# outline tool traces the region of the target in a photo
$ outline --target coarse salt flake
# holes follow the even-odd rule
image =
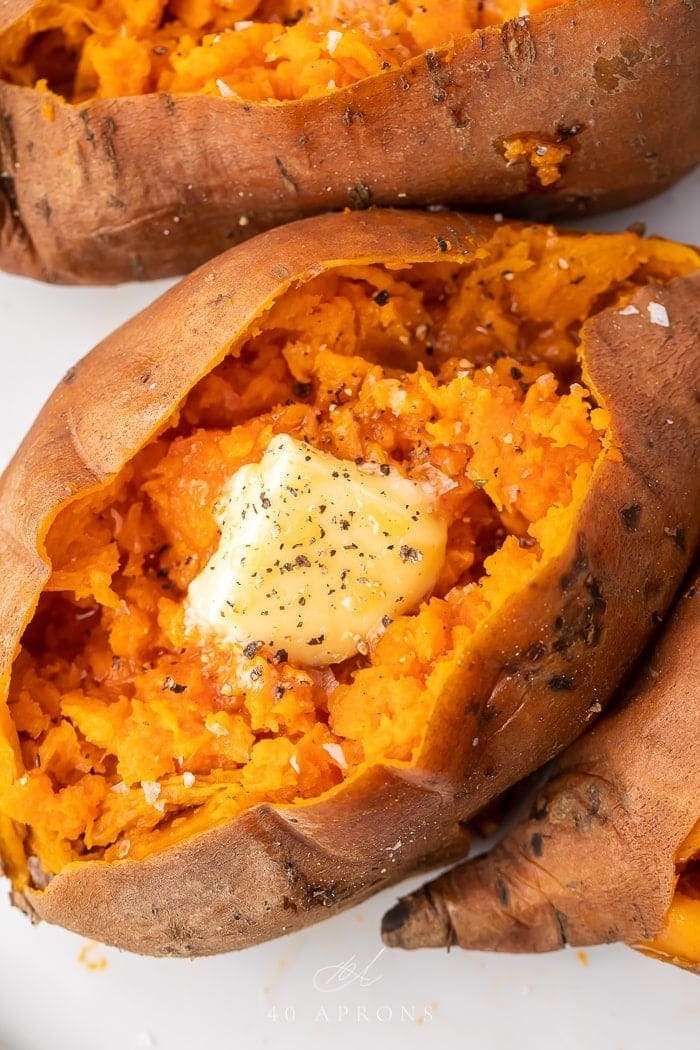
[[[630,304],[620,310],[619,313],[622,316],[627,316],[638,315],[639,311],[637,307],[631,304]]]
[[[235,96],[235,92],[233,90],[226,82],[217,77],[216,84],[220,94],[224,98],[231,98]]]
[[[335,763],[343,769],[348,769],[348,764],[343,749],[339,744],[331,743],[323,744],[323,748]]]
[[[670,322],[667,310],[663,304],[655,302],[650,302],[647,307],[648,312],[651,323],[666,328],[670,327]]]
[[[326,39],[326,47],[330,55],[334,54],[342,38],[342,32],[335,30],[329,30]]]
[[[218,722],[207,719],[205,722],[205,727],[208,732],[217,737],[228,736],[228,730]]]
[[[296,755],[292,755],[289,759],[289,765],[298,776],[300,773],[300,767]]]
[[[141,781],[141,785],[147,804],[155,807],[161,793],[161,785],[157,782]]]
[[[191,772],[187,771],[183,773],[182,779],[184,787],[188,789],[193,787],[195,783],[196,779],[195,775]]]

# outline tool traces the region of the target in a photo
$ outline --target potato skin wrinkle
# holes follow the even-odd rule
[[[551,555],[446,662],[424,738],[412,762],[368,762],[326,794],[294,804],[263,804],[140,860],[72,862],[46,883],[33,880],[18,829],[0,816],[0,845],[17,903],[36,917],[129,950],[152,955],[199,956],[246,947],[311,924],[414,871],[464,856],[468,835],[464,823],[505,789],[570,744],[608,701],[663,617],[697,547],[699,491],[697,414],[691,378],[697,374],[700,319],[700,271],[690,249],[638,240],[638,245],[681,260],[665,282],[630,289],[625,309],[605,308],[583,324],[580,349],[582,381],[608,417],[612,445],[603,448],[581,501]],[[166,428],[188,393],[222,361],[285,292],[338,267],[380,263],[390,272],[408,267],[483,265],[500,224],[478,216],[377,210],[371,213],[332,214],[283,227],[238,246],[192,274],[101,343],[59,384],[0,481],[0,558],[6,577],[0,593],[0,681],[5,691],[21,640],[51,573],[43,553],[48,527],[71,500],[108,485],[137,452]],[[13,781],[16,772],[15,727],[0,703],[0,788]],[[604,264],[606,235],[584,235],[581,245]],[[533,233],[515,225],[512,238],[520,245]],[[650,320],[663,306],[669,326]]]
[[[700,817],[700,707],[697,702],[697,684],[700,677],[700,578],[697,574],[683,588],[659,643],[644,659],[633,684],[621,696],[615,709],[558,760],[552,779],[534,801],[526,818],[488,855],[454,869],[397,904],[383,919],[383,940],[391,947],[416,948],[455,945],[470,949],[511,952],[542,952],[561,948],[621,941],[687,968],[700,968],[700,958],[691,951],[670,957],[663,941],[655,943],[673,900],[677,879],[674,858]]]
[[[156,94],[92,101],[75,106],[31,88],[0,81],[0,267],[53,282],[109,283],[182,274],[252,234],[308,215],[345,207],[451,205],[541,218],[621,208],[664,190],[694,166],[700,156],[700,104],[697,88],[700,48],[697,5],[681,0],[619,0],[579,0],[481,31],[324,96],[273,105],[212,96]],[[0,32],[14,25],[32,5],[25,0],[8,0],[0,13]]]

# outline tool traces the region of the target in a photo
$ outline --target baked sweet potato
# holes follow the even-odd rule
[[[137,952],[193,956],[243,947],[320,920],[422,865],[434,864],[467,849],[466,821],[497,795],[573,741],[606,703],[662,617],[698,543],[694,377],[698,354],[700,256],[693,249],[633,234],[577,235],[465,216],[379,211],[318,217],[261,235],[201,268],[96,348],[57,388],[0,482],[1,562],[0,844],[16,901],[33,915]]]
[[[700,596],[697,577],[682,592],[667,628],[617,708],[561,756],[553,776],[524,818],[490,854],[452,870],[405,899],[384,917],[383,936],[387,945],[410,948],[457,944],[465,948],[514,952],[550,951],[568,945],[587,945],[621,941],[679,965],[700,971],[700,707],[697,701],[700,676]]]
[[[353,0],[269,0],[261,2],[202,0],[51,3],[6,0],[0,8],[0,267],[53,281],[105,283],[183,273],[253,233],[305,216],[348,206],[449,204],[499,210],[534,218],[622,207],[661,191],[694,166],[700,155],[700,39],[697,6],[682,0],[531,0],[527,18],[515,0],[405,1],[377,4]]]

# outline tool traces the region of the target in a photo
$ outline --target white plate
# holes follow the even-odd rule
[[[24,917],[0,899],[0,1050],[127,1050],[152,1046],[166,1050],[234,1050],[262,1047],[322,1047],[331,1039],[334,1050],[357,1047],[410,1050],[432,1043],[446,1050],[536,1050],[657,1050],[661,1046],[698,1046],[700,1011],[697,980],[619,946],[590,950],[581,958],[573,950],[539,958],[422,951],[410,954],[382,951],[378,935],[379,918],[397,895],[390,890],[358,908],[313,929],[241,954],[191,962],[143,959],[95,946],[87,954],[87,961],[105,968],[91,969],[78,959],[85,942],[69,933],[46,926],[32,929]],[[167,286],[168,282],[111,289],[57,288],[0,274],[0,467],[7,461],[47,394],[78,356]],[[614,230],[643,218],[651,231],[688,241],[700,241],[699,174],[655,201],[586,223],[588,227]]]

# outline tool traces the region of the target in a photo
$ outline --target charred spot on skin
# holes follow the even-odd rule
[[[546,820],[548,816],[548,800],[544,795],[540,795],[535,800],[531,808],[529,815],[530,819],[539,822]]]
[[[547,651],[547,647],[541,642],[535,642],[527,650],[526,655],[529,661],[535,663],[539,662],[545,655]]]
[[[516,82],[520,84],[524,83],[528,70],[536,62],[537,52],[535,41],[530,31],[530,22],[529,17],[520,17],[504,23],[501,30],[501,41],[505,65],[514,73]]]
[[[373,199],[371,188],[363,183],[359,182],[348,189],[347,194],[349,206],[353,210],[366,210],[372,205]]]
[[[120,171],[112,137],[116,133],[117,129],[116,123],[110,116],[104,119],[104,130],[102,138],[104,149],[113,177],[117,181],[120,177]]]
[[[568,943],[568,918],[564,913],[555,908],[553,908],[553,914],[558,928],[560,941],[562,947]]]
[[[679,524],[674,526],[664,528],[664,534],[672,540],[679,551],[682,553],[686,553],[686,542],[684,529]]]
[[[510,895],[508,887],[506,883],[503,879],[499,878],[496,881],[495,885],[497,897],[500,903],[504,908],[508,907],[510,900]]]
[[[295,865],[291,859],[285,859],[283,862],[283,870],[290,886],[295,886],[299,881],[300,877]]]
[[[624,528],[629,532],[636,532],[639,522],[642,508],[640,504],[632,504],[620,510],[620,515]]]
[[[548,682],[548,685],[551,690],[555,692],[568,692],[573,690],[573,680],[567,675],[559,674],[551,677]]]
[[[331,908],[337,904],[338,898],[335,890],[331,887],[319,887],[309,886],[306,892],[306,895],[310,906],[320,906],[324,908]]]
[[[452,86],[454,77],[450,68],[443,66],[441,59],[433,49],[429,49],[425,54],[425,59],[426,67],[429,73],[432,87],[431,94],[431,98],[434,104],[439,105],[446,101],[448,93],[447,89]]]
[[[342,119],[343,123],[346,127],[350,127],[356,121],[360,124],[364,124],[364,111],[358,107],[349,104],[344,110]]]
[[[298,193],[298,184],[286,168],[280,157],[276,156],[274,157],[278,170],[286,189],[291,193],[296,194]]]
[[[85,109],[80,110],[78,115],[84,125],[86,133],[86,140],[94,149],[96,145],[96,137],[89,125],[89,121],[90,117],[88,111]]]
[[[48,224],[50,221],[52,213],[52,208],[47,198],[43,198],[37,203],[36,207],[38,212]]]
[[[451,105],[448,110],[451,125],[457,130],[463,131],[469,128],[473,122],[472,118],[468,116],[460,105]]]
[[[568,138],[577,136],[582,131],[584,126],[583,123],[576,122],[570,125],[565,125],[561,124],[557,126],[557,133],[564,138]]]
[[[544,851],[544,839],[542,833],[536,832],[531,837],[530,843],[533,855],[538,858],[542,858]]]
[[[402,899],[383,916],[381,926],[381,931],[382,935],[395,933],[404,927],[410,919],[411,915],[409,905],[405,899]]]
[[[593,816],[597,815],[600,811],[602,804],[602,796],[598,786],[590,782],[587,787],[586,794],[589,805],[589,814]]]
[[[73,383],[77,376],[77,368],[71,368],[65,375],[63,379],[63,385],[69,385]]]

